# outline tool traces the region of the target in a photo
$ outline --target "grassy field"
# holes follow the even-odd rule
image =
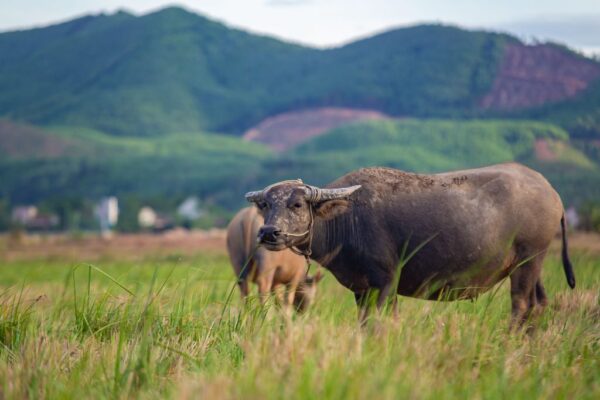
[[[12,245],[8,238],[0,238],[0,398],[325,398],[330,399],[397,398],[425,399],[432,398],[600,398],[600,254],[574,249],[573,259],[579,286],[573,292],[568,288],[556,253],[545,262],[544,279],[551,301],[532,336],[508,334],[509,298],[507,284],[473,302],[437,303],[401,298],[399,318],[378,316],[367,330],[358,328],[353,296],[328,274],[322,283],[315,306],[306,314],[288,319],[276,306],[261,308],[254,303],[242,308],[229,262],[218,244],[195,251],[184,241],[186,247],[152,245],[114,248],[100,242],[90,251],[90,242],[79,239],[69,245],[76,251],[50,251],[54,243]],[[48,247],[48,253],[38,251],[40,246]]]

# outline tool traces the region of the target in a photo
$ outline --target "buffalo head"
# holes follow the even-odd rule
[[[282,250],[286,248],[299,246],[309,243],[312,225],[315,218],[320,218],[324,220],[331,219],[345,212],[349,206],[347,198],[354,192],[361,187],[360,185],[342,188],[326,189],[304,184],[301,180],[290,180],[273,184],[260,191],[249,192],[245,196],[247,200],[256,204],[265,221],[258,234],[258,241],[269,250]]]

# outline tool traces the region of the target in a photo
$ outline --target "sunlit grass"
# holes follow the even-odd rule
[[[306,314],[289,319],[274,306],[260,307],[256,300],[243,307],[236,289],[230,304],[224,303],[235,280],[225,256],[201,254],[194,257],[166,257],[137,262],[108,261],[91,267],[85,264],[69,265],[56,261],[7,263],[0,270],[0,391],[3,398],[167,398],[356,398],[598,398],[600,394],[600,259],[589,256],[574,256],[578,287],[574,292],[568,289],[559,260],[551,257],[545,264],[544,279],[551,300],[533,335],[510,335],[508,329],[510,303],[507,284],[492,298],[488,293],[474,302],[439,303],[400,298],[400,317],[377,316],[367,329],[359,329],[353,296],[329,275],[321,285],[315,307]]]

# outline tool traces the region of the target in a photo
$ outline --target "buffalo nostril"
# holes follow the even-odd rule
[[[269,241],[275,241],[282,234],[281,230],[276,228],[275,226],[265,225],[259,229],[258,236],[259,240],[264,241],[264,240]]]

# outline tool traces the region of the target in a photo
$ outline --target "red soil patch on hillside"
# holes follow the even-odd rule
[[[545,139],[536,139],[534,147],[535,151],[535,155],[538,160],[543,161],[553,161],[557,159],[557,157],[550,147],[550,143]]]
[[[246,132],[243,137],[247,140],[262,143],[278,151],[282,151],[293,147],[311,138],[322,134],[330,130],[344,125],[362,120],[374,120],[389,119],[386,115],[377,111],[340,108],[317,108],[298,111],[294,111],[276,115],[268,118]]]
[[[591,82],[600,77],[600,64],[571,54],[557,47],[549,45],[536,45],[530,46],[519,44],[508,44],[496,78],[491,90],[480,102],[481,107],[486,108],[507,110],[532,107],[573,97],[588,87]]]
[[[6,120],[0,120],[0,155],[5,157],[17,159],[34,157],[37,158],[53,158],[60,157],[76,150],[78,146],[74,143],[66,139],[61,138],[51,134],[39,128],[29,125],[16,123]]]

